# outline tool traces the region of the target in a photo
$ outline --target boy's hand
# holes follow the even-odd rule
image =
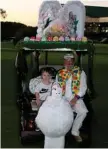
[[[70,103],[73,107],[76,103],[77,101],[77,98],[75,96],[70,102]]]
[[[37,106],[40,107],[41,103],[41,101],[42,100],[38,99],[36,101]]]

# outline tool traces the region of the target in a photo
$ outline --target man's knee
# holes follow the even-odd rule
[[[76,113],[83,115],[87,115],[88,111],[88,110],[83,101],[84,100],[79,100],[76,107]]]
[[[77,114],[86,116],[88,112],[89,111],[85,108],[81,108],[83,109],[78,110]]]

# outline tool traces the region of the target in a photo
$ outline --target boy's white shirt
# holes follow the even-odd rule
[[[39,77],[33,78],[31,79],[29,83],[29,89],[32,94],[35,94],[35,90],[37,86],[38,86],[40,82],[42,82],[41,76],[37,76]],[[54,81],[52,78],[51,80],[52,84]]]
[[[48,91],[44,93],[39,93],[40,97],[40,100],[44,101],[45,99],[46,101],[47,95],[48,97],[51,93],[51,91],[52,83],[51,83],[48,85],[46,85],[41,82],[36,86],[35,91],[36,92],[40,92],[42,88],[47,89],[48,89]]]
[[[80,84],[79,91],[77,95],[81,97],[83,97],[85,95],[87,88],[87,79],[86,75],[84,71],[81,72]],[[72,95],[71,87],[72,79],[72,75],[66,82],[66,89],[64,98],[65,98],[70,101],[71,100],[75,97]],[[58,83],[58,76],[56,76],[56,80]]]

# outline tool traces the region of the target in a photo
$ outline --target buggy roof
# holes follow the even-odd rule
[[[108,7],[104,7],[94,6],[85,6],[86,8],[86,16],[99,18],[102,17],[108,17]]]
[[[31,50],[35,51],[33,50],[40,51],[72,51],[72,49],[76,50],[77,51],[87,51],[91,50],[90,51],[94,50],[94,48],[93,43],[88,41],[89,42],[76,41],[72,42],[68,41],[63,42],[57,41],[59,42],[52,41],[48,42],[50,41],[29,41],[27,42],[21,41],[17,46],[18,49],[23,49],[27,51],[33,51]]]

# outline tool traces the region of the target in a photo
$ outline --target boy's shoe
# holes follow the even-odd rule
[[[37,126],[36,131],[40,131],[40,130]]]
[[[82,143],[82,139],[81,136],[74,136],[75,140],[80,143],[81,141]]]

